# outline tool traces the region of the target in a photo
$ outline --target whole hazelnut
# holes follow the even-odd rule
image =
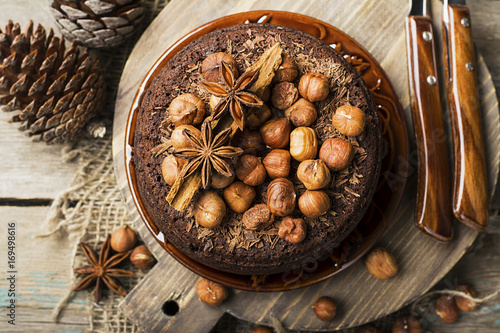
[[[186,148],[188,147],[192,147],[193,145],[189,140],[186,135],[185,132],[186,129],[189,129],[196,134],[201,137],[201,131],[195,127],[191,125],[180,125],[173,130],[171,134],[170,141],[173,147],[173,148],[178,149]]]
[[[362,110],[357,107],[349,105],[344,105],[337,108],[335,113],[332,117],[332,123],[335,128],[342,134],[348,136],[356,136],[362,133],[364,129],[366,118],[365,114]]]
[[[274,148],[284,148],[289,144],[291,128],[289,121],[285,118],[277,118],[267,121],[261,128],[261,134],[263,139],[267,146]]]
[[[266,169],[267,173],[271,179],[280,178],[284,178],[288,177],[290,170],[291,157],[290,153],[286,150],[282,149],[274,149],[270,151],[262,161]]]
[[[292,82],[297,78],[298,74],[298,70],[297,65],[292,57],[288,53],[284,52],[282,54],[282,61],[280,65],[276,71],[273,80],[275,82],[281,82],[285,81]]]
[[[258,127],[265,123],[271,116],[272,114],[270,108],[265,104],[258,108],[251,108],[249,109],[248,114],[245,121],[245,125],[249,127]]]
[[[234,135],[231,141],[231,145],[233,146],[242,148],[245,154],[259,155],[264,151],[266,147],[263,141],[259,131],[255,130],[251,130],[245,127],[243,131],[238,129]]]
[[[239,76],[238,67],[233,57],[226,53],[222,52],[218,52],[209,55],[208,57],[204,59],[201,65],[202,73],[203,77],[208,81],[215,82],[220,82],[220,74],[219,69],[223,60],[229,67],[233,73],[235,78]]]
[[[137,239],[136,234],[133,229],[126,225],[124,225],[114,231],[111,236],[110,242],[111,248],[117,252],[125,252],[131,250],[135,246]]]
[[[311,102],[315,102],[325,100],[329,93],[329,85],[327,77],[325,75],[318,73],[309,73],[302,76],[300,80],[298,89],[301,96],[305,98]]]
[[[455,296],[455,301],[459,309],[466,312],[467,311],[472,311],[476,309],[478,305],[473,301],[461,296]],[[478,297],[477,296],[477,293],[475,289],[469,285],[459,285],[456,290],[464,293],[474,298]]]
[[[246,229],[253,230],[260,230],[266,228],[274,222],[274,217],[270,210],[266,204],[258,204],[247,210],[244,214],[243,213],[242,222]]]
[[[217,283],[211,281],[204,278],[202,278],[197,282],[196,287],[197,295],[202,302],[215,307],[219,305],[228,297],[228,293],[227,289],[223,286]]]
[[[295,188],[292,182],[285,178],[277,178],[269,183],[267,190],[267,205],[272,213],[278,216],[286,216],[292,213],[295,208],[296,202],[296,193]]]
[[[219,196],[216,192],[208,190],[201,193],[194,206],[194,216],[197,223],[205,228],[212,229],[220,225],[223,219],[226,212],[226,206],[223,199]]]
[[[181,161],[181,160],[172,155],[168,155],[163,160],[161,169],[163,178],[168,185],[172,186],[175,182],[182,169],[182,167],[185,163],[185,160]]]
[[[458,318],[459,314],[459,310],[456,304],[453,296],[447,295],[443,295],[438,298],[435,303],[435,310],[438,315],[444,322],[451,323],[455,322]]]
[[[295,102],[295,103],[285,110],[285,116],[291,121],[294,126],[299,127],[304,126],[308,126],[312,125],[317,118],[317,110],[314,104],[304,98],[300,98],[299,100]]]
[[[241,156],[238,160],[235,171],[236,171],[236,176],[246,184],[252,186],[257,186],[261,184],[265,181],[266,175],[266,170],[259,157],[247,154]]]
[[[256,190],[251,186],[247,185],[240,181],[238,181],[233,183],[228,187],[224,189],[223,194],[226,203],[230,209],[237,213],[243,213],[248,210],[256,196]]]
[[[384,280],[392,277],[396,275],[398,271],[398,266],[395,258],[387,249],[379,247],[372,250],[367,256],[365,260],[365,264],[368,271],[371,275],[378,279]]]
[[[325,162],[332,171],[339,171],[346,168],[351,162],[354,157],[355,152],[353,147],[350,142],[339,138],[330,138],[325,141],[321,147],[319,153],[319,158]]]
[[[289,216],[283,217],[283,219],[280,225],[279,224],[278,236],[288,242],[295,244],[302,242],[305,238],[307,229],[306,224],[304,220],[300,218],[293,218]]]
[[[336,305],[335,303],[330,297],[326,296],[320,296],[316,301],[312,308],[318,318],[319,319],[326,322],[332,321],[336,314]]]
[[[211,183],[213,187],[219,189],[223,189],[230,185],[234,180],[236,176],[234,173],[231,177],[228,177],[217,172],[214,172],[211,178]]]
[[[316,157],[318,149],[318,143],[316,134],[315,130],[309,127],[299,127],[290,132],[290,153],[293,158],[298,161],[303,161],[308,159],[312,159]]]
[[[422,332],[421,325],[418,319],[412,316],[401,316],[396,319],[393,325],[392,332],[395,333],[418,333]]]
[[[254,327],[253,327],[250,333],[273,333],[273,331],[272,329],[265,326],[259,325]]]
[[[306,216],[310,218],[316,218],[327,213],[331,206],[330,199],[327,193],[323,191],[314,191],[306,190],[300,197],[298,201],[299,208],[302,213]]]
[[[154,257],[148,248],[144,245],[138,245],[132,252],[130,256],[130,260],[138,269],[143,270],[150,269],[154,265],[156,261]]]
[[[203,120],[205,113],[205,104],[200,98],[195,95],[190,93],[186,93],[176,97],[170,104],[168,109],[172,123],[176,126],[183,125],[195,125],[200,124]]]
[[[280,82],[273,88],[271,96],[271,101],[274,106],[279,109],[286,109],[290,107],[298,98],[298,91],[294,84],[290,82]]]
[[[318,190],[328,186],[331,180],[331,175],[330,171],[328,167],[324,161],[320,159],[314,160],[306,160],[301,162],[297,170],[297,177],[304,185],[308,190]]]

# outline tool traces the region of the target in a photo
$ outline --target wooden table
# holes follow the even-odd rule
[[[50,322],[50,314],[55,305],[68,289],[71,266],[70,241],[63,238],[51,238],[33,242],[33,236],[42,232],[40,224],[48,212],[48,206],[57,194],[65,190],[75,175],[76,164],[61,162],[61,146],[47,146],[33,143],[21,132],[17,131],[17,125],[6,123],[10,115],[0,111],[0,145],[2,153],[2,163],[0,167],[0,214],[4,217],[0,234],[0,248],[6,249],[7,222],[15,222],[17,230],[17,264],[18,278],[16,282],[18,306],[15,327],[7,324],[5,313],[8,286],[4,268],[0,279],[1,303],[0,332],[27,332],[82,331],[88,327],[88,314],[85,307],[85,298],[81,294],[63,314],[59,324]],[[497,289],[500,284],[500,217],[492,217],[492,225],[497,227],[497,234],[481,235],[473,248],[440,283],[442,288],[455,281],[473,283],[482,295]],[[499,96],[500,86],[500,1],[489,0],[478,2],[469,1],[473,25],[473,34],[476,45],[489,68]],[[457,324],[451,325],[438,322],[432,323],[432,331],[437,332],[468,332],[474,329],[481,332],[489,332],[500,329],[500,300],[496,298],[484,305],[477,311],[463,316]],[[56,28],[45,1],[15,0],[3,0],[0,4],[0,24],[4,25],[8,19],[12,19],[24,26],[30,18],[46,26]],[[500,209],[500,197],[497,193],[492,209]],[[6,266],[6,256],[2,260],[2,267]]]

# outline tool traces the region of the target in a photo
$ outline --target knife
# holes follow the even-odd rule
[[[435,53],[433,28],[429,13],[427,0],[410,0],[410,12],[406,21],[408,68],[412,116],[414,125],[418,155],[418,177],[417,200],[415,222],[418,228],[427,235],[442,242],[449,242],[453,236],[453,222],[451,210],[451,203],[448,156],[446,134],[444,127],[443,112],[440,95]]]
[[[486,175],[486,166],[484,144],[482,134],[481,121],[475,58],[471,32],[469,11],[464,0],[445,0],[443,11],[443,47],[446,61],[445,72],[453,138],[454,163],[453,182],[453,212],[457,219],[468,226],[477,230],[482,230],[488,225],[488,195]]]

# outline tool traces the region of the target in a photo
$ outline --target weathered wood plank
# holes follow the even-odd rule
[[[54,236],[47,238],[35,238],[43,232],[40,222],[44,219],[48,211],[48,207],[22,207],[2,206],[0,212],[2,218],[0,244],[2,251],[2,266],[7,268],[7,235],[8,223],[15,223],[16,236],[15,241],[15,267],[9,271],[14,270],[16,278],[15,285],[15,297],[8,297],[7,291],[11,288],[6,278],[7,270],[3,270],[0,282],[1,300],[0,313],[2,318],[0,325],[0,332],[36,332],[46,332],[65,329],[70,330],[80,330],[88,326],[88,318],[85,294],[77,294],[72,303],[62,315],[60,319],[61,323],[56,325],[51,319],[51,312],[65,295],[70,287],[72,254],[71,241],[65,237]],[[16,327],[7,324],[7,303],[11,298],[15,299],[16,307]]]
[[[443,277],[467,249],[476,236],[476,232],[456,223],[456,240],[448,245],[438,244],[419,233],[413,225],[415,186],[412,172],[412,184],[408,189],[393,224],[378,243],[391,249],[401,264],[401,271],[395,278],[388,281],[378,281],[367,274],[363,264],[359,262],[349,269],[322,283],[303,289],[279,293],[257,293],[234,291],[231,297],[219,308],[235,316],[252,322],[269,324],[272,318],[278,318],[287,328],[323,331],[353,326],[378,318],[398,309],[423,293]],[[124,70],[119,89],[115,115],[113,148],[118,181],[134,217],[138,217],[129,194],[124,172],[123,149],[125,123],[135,92],[150,67],[169,45],[188,32],[212,19],[237,12],[262,9],[281,9],[302,13],[321,19],[337,27],[352,36],[373,54],[388,74],[410,119],[408,111],[409,99],[403,22],[408,10],[407,3],[395,0],[382,2],[350,1],[348,6],[342,0],[310,3],[306,1],[285,1],[281,3],[231,1],[194,1],[187,4],[181,1],[172,1],[169,5],[151,25],[135,47]],[[197,299],[192,296],[196,274],[188,272],[164,253],[157,253],[160,263],[122,303],[123,311],[143,328],[154,331],[166,331],[175,323],[176,327],[188,327],[193,318],[205,316],[221,316],[220,312],[208,312],[200,305],[192,305]],[[491,80],[484,64],[480,59],[479,63],[485,109],[491,120],[489,124],[493,139],[493,148],[490,154],[490,183],[494,183],[498,170],[495,154],[498,150],[498,105]],[[316,319],[308,309],[319,295],[332,295],[341,305],[341,310],[334,324],[325,324]],[[161,313],[161,304],[174,294],[181,307],[179,313],[169,322]],[[145,304],[151,304],[147,311],[154,319],[144,315]],[[442,5],[433,0],[433,7],[438,8]],[[199,331],[209,331],[209,325]],[[142,234],[145,239],[152,238],[147,234]],[[367,32],[375,30],[380,32],[376,34]],[[141,305],[140,313],[134,310]],[[137,218],[137,225],[143,222]]]

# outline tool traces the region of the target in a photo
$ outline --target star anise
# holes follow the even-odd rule
[[[188,127],[184,129],[184,133],[189,141],[192,147],[188,147],[174,150],[173,155],[177,157],[190,160],[189,162],[181,171],[180,177],[186,178],[201,168],[202,187],[206,189],[211,178],[213,168],[219,173],[227,177],[233,176],[233,171],[227,160],[238,156],[242,154],[243,149],[231,146],[224,146],[229,140],[232,128],[228,128],[222,131],[213,138],[210,121],[206,121],[202,124],[201,135],[199,135]]]
[[[135,275],[134,273],[123,269],[113,268],[127,258],[131,252],[131,251],[120,253],[110,257],[111,250],[110,247],[110,237],[109,234],[102,246],[99,257],[96,254],[87,244],[83,243],[79,244],[90,265],[75,269],[74,268],[74,273],[87,275],[80,282],[72,291],[78,291],[86,289],[90,287],[95,283],[95,289],[94,294],[95,302],[99,303],[101,296],[103,285],[103,283],[110,289],[117,294],[124,296],[128,293],[126,291],[115,278]]]
[[[205,81],[201,82],[202,86],[211,94],[217,97],[221,98],[217,105],[213,108],[211,115],[211,120],[218,119],[229,110],[230,113],[240,130],[243,130],[245,121],[245,114],[243,109],[243,105],[251,107],[258,107],[263,105],[263,101],[251,92],[245,90],[251,86],[258,77],[259,69],[254,70],[244,73],[236,81],[233,73],[228,65],[223,60],[219,68],[222,85],[217,83]]]

